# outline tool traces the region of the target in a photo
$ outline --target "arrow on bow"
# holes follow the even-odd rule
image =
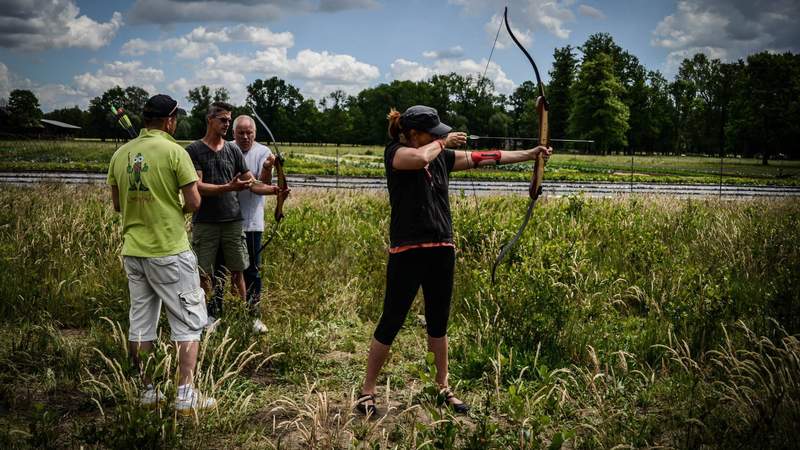
[[[283,168],[285,161],[278,148],[277,143],[270,129],[257,113],[254,106],[251,107],[252,114],[268,133],[275,152],[275,166],[277,174],[279,191],[278,191],[274,216],[275,221],[269,237],[259,249],[257,255],[271,242],[277,232],[278,226],[281,221],[284,217],[283,210],[283,204],[288,194],[288,186]]]
[[[492,266],[491,279],[494,284],[497,268],[522,235],[530,219],[535,204],[542,191],[541,187],[544,171],[544,158],[540,152],[536,158],[533,169],[531,181],[529,188],[529,200],[527,210],[522,223],[513,238],[503,246]],[[522,45],[513,33],[508,20],[508,7],[506,7],[504,13],[505,26],[511,38],[525,55],[532,66],[537,80],[539,94],[536,104],[539,121],[539,146],[548,146],[549,142],[548,113],[548,104],[545,96],[544,89],[537,66],[529,53]]]

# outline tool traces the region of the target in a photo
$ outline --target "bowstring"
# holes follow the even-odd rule
[[[480,97],[485,96],[486,79],[486,75],[498,41],[500,32],[502,28],[504,19],[501,17],[498,24],[498,28],[483,72],[480,79],[481,85],[481,92]],[[480,223],[482,219],[476,190],[474,177],[470,177],[470,180],[475,207]],[[464,149],[465,157],[467,163],[470,163],[471,158],[469,149],[468,147]],[[470,171],[478,168],[477,163],[475,166],[471,166]]]

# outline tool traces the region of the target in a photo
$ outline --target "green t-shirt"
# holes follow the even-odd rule
[[[183,204],[180,188],[199,180],[189,155],[169,134],[160,130],[142,129],[138,137],[118,149],[111,158],[107,180],[107,184],[118,187],[123,229],[123,242],[122,255],[142,257],[157,257],[177,254],[190,249],[186,231]]]

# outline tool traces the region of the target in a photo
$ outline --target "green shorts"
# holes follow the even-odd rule
[[[197,256],[199,269],[206,274],[212,274],[218,250],[222,250],[226,267],[233,272],[242,272],[249,266],[249,259],[246,244],[246,240],[242,221],[219,223],[192,223],[192,248]]]

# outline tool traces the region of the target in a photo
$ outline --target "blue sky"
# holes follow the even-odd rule
[[[89,100],[116,84],[142,86],[151,93],[168,92],[185,104],[187,89],[203,84],[227,87],[236,103],[244,101],[246,85],[258,78],[277,76],[300,88],[305,96],[319,99],[337,88],[353,94],[364,88],[397,79],[423,80],[436,73],[482,74],[504,6],[509,3],[511,23],[547,78],[555,47],[580,46],[591,33],[609,32],[621,47],[638,57],[648,69],[660,70],[671,80],[681,60],[699,51],[728,62],[762,50],[797,52],[800,45],[800,3],[796,0],[630,0],[626,1],[570,0],[420,0],[398,1],[366,0],[244,0],[222,1],[192,0],[131,0],[116,2],[69,0],[4,0],[0,15],[0,98],[17,88],[32,89],[39,97],[44,111],[76,104],[85,108]],[[503,31],[487,73],[500,93],[508,93],[533,76],[526,60]]]

